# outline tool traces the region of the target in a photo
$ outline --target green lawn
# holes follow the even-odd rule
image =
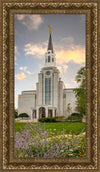
[[[52,132],[56,134],[59,133],[57,134],[62,134],[63,130],[65,131],[65,134],[67,134],[71,132],[72,133],[77,135],[78,134],[82,132],[83,130],[83,133],[86,129],[86,124],[81,122],[69,123],[71,122],[59,122],[55,123],[45,123],[45,125],[46,129],[47,129]],[[24,130],[26,123],[27,122],[15,122],[15,132],[20,132],[20,129]],[[44,124],[44,123],[40,123],[40,124],[43,128]]]

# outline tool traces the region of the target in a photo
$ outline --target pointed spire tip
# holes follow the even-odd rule
[[[48,25],[49,29],[49,30],[50,35],[52,31],[52,27]]]

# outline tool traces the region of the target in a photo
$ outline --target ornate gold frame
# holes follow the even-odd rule
[[[100,92],[99,94],[100,86],[99,80],[100,72],[99,66],[100,58],[100,51],[97,45],[100,45],[100,33],[99,29],[100,23],[99,18],[100,20],[100,5],[99,0],[82,0],[84,1],[74,0],[69,1],[61,0],[54,0],[48,1],[48,0],[40,2],[40,0],[34,1],[36,0],[2,0],[0,3],[0,19],[1,23],[0,30],[1,37],[0,38],[1,53],[0,62],[0,80],[1,84],[0,89],[0,106],[1,112],[0,125],[1,123],[0,130],[1,140],[0,147],[0,170],[3,171],[10,171],[8,170],[15,171],[21,170],[32,171],[32,170],[39,171],[71,171],[69,170],[78,171],[99,171],[100,168],[99,163],[100,162],[99,155],[100,157],[99,144],[100,139],[99,137],[100,127],[97,125],[100,120],[99,114],[100,110],[99,108],[100,102]],[[87,93],[86,100],[87,123],[86,121],[87,149],[87,154],[86,158],[82,158],[78,159],[77,158],[61,159],[46,159],[48,160],[40,159],[35,160],[33,159],[20,159],[14,158],[14,126],[13,112],[14,110],[14,14],[19,13],[48,14],[53,14],[51,13],[58,14],[86,14],[86,53],[87,83],[86,89]],[[98,142],[96,141],[98,137]]]

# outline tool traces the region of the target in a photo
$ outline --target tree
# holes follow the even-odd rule
[[[21,113],[21,115],[20,113],[18,117],[23,117],[21,118],[25,117],[29,117],[30,116],[26,113]]]
[[[83,67],[77,72],[76,79],[75,77],[76,82],[80,84],[79,87],[79,88],[74,89],[75,95],[77,100],[76,103],[76,111],[78,111],[82,117],[83,116],[85,115],[85,111],[86,99],[86,69],[87,68]]]
[[[71,114],[72,109],[70,103],[67,104],[67,109],[66,110],[67,116]]]
[[[18,116],[18,110],[16,109],[14,109],[14,117],[17,118]]]

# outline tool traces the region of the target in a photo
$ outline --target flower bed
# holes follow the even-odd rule
[[[70,134],[65,135],[64,130],[62,135],[56,134],[50,131],[45,129],[45,124],[44,127],[42,127],[38,124],[27,123],[27,124],[24,130],[21,131],[21,133],[17,132],[15,134],[15,156],[21,158],[58,158],[77,157],[84,157],[86,156],[85,137],[85,133],[82,133],[78,135]]]

